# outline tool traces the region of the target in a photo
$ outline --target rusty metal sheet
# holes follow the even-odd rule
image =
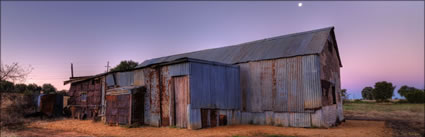
[[[320,108],[321,104],[320,82],[319,78],[320,70],[318,62],[318,55],[310,55],[308,56],[302,56],[290,58],[284,58],[280,59],[245,63],[239,64],[240,68],[242,96],[244,106],[244,110],[251,112],[262,112],[271,110],[277,112],[306,112],[313,108]]]
[[[321,95],[322,97],[320,83],[320,60],[319,56],[309,55],[311,56],[304,56],[302,59],[302,67],[303,73],[302,71],[303,78],[303,82],[304,107],[306,109],[312,109],[319,108],[322,106]]]
[[[319,54],[323,48],[324,45],[330,33],[334,33],[332,27],[315,30],[309,31],[286,35],[250,42],[244,43],[238,45],[199,51],[181,54],[152,59],[143,62],[137,67],[143,67],[155,64],[172,61],[181,58],[191,58],[210,61],[219,62],[229,64],[241,63],[246,62],[272,59],[304,55],[315,54]]]
[[[262,111],[269,111],[273,109],[273,103],[275,99],[273,95],[274,95],[273,92],[276,92],[275,83],[273,83],[275,73],[274,75],[273,71],[276,69],[272,65],[276,62],[273,60],[266,60],[268,61],[263,61],[259,64],[260,70],[260,80],[258,81],[260,85],[261,99]]]
[[[134,75],[133,84],[135,86],[144,86],[146,85],[145,80],[145,76],[143,71],[145,70],[141,69],[138,69],[140,70],[135,70],[133,71]]]
[[[129,120],[131,111],[130,110],[130,94],[126,94],[122,95],[110,95],[106,96],[107,105],[106,112],[106,119],[107,123],[112,124],[130,124],[130,122]]]
[[[169,71],[168,66],[164,66],[163,68],[162,66],[160,72],[161,70],[160,76],[161,74],[161,81],[160,79],[161,85],[160,89],[161,91],[161,126],[169,126],[170,124],[170,109],[174,108],[170,106],[170,93],[173,89],[172,88],[172,82],[173,82],[170,76],[168,75],[170,75]]]

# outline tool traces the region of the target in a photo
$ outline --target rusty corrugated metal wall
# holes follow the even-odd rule
[[[84,81],[73,83],[71,83],[70,89],[68,95],[69,93],[70,97],[68,101],[68,105],[72,106],[73,110],[72,115],[76,117],[79,115],[83,115],[83,114],[87,116],[87,118],[91,118],[95,116],[98,116],[100,112],[102,96],[102,81],[103,77],[99,77],[101,78],[97,78],[89,79]],[[80,100],[83,98],[81,98],[84,93],[87,96],[86,101]]]
[[[309,55],[307,56],[301,56],[290,58],[252,62],[239,64],[240,68],[243,110],[249,112],[262,112],[266,111],[283,112],[309,112],[307,109],[321,108],[320,77],[320,58],[316,55]]]
[[[119,95],[107,95],[106,98],[106,122],[109,124],[129,124],[130,106],[130,94],[123,94]]]

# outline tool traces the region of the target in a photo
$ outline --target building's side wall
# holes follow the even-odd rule
[[[203,124],[207,124],[213,126],[217,126],[221,124],[239,124],[240,120],[241,96],[240,90],[239,75],[239,67],[208,64],[190,62],[190,104],[188,105],[189,115],[189,129],[197,129],[202,127],[202,117],[207,122]],[[202,109],[206,113],[200,113]],[[217,121],[210,121],[215,120]]]
[[[240,68],[240,73],[242,97],[242,123],[247,124],[262,124],[301,127],[311,127],[311,114],[316,110],[321,108],[320,75],[320,58],[316,55],[309,55],[307,56],[300,56],[289,58],[251,62],[239,64]]]
[[[239,64],[240,70],[242,97],[242,109],[247,112],[263,112],[267,111],[282,112],[310,112],[311,109],[316,109],[321,107],[320,79],[320,70],[319,57],[316,55],[309,55],[307,56],[301,56],[290,58],[286,58],[245,63]]]
[[[329,96],[322,96],[322,103],[324,107],[328,107],[330,108],[326,110],[331,112],[327,113],[326,114],[327,119],[331,119],[331,122],[328,121],[327,123],[334,123],[338,120],[340,121],[344,119],[343,114],[343,110],[341,94],[340,70],[340,68],[339,61],[336,49],[334,46],[334,42],[332,38],[330,36],[325,47],[320,55],[321,73],[320,77],[322,85],[322,89],[323,95],[327,94]],[[335,89],[335,94],[332,93],[333,91],[332,87],[336,88]],[[330,87],[325,85],[328,85],[325,83],[330,83]],[[328,91],[326,88],[329,87]],[[329,93],[324,93],[324,92],[328,92]],[[334,101],[334,97],[335,99],[335,104]],[[329,118],[329,117],[333,117],[334,118]],[[330,126],[332,125],[327,125]]]
[[[141,69],[133,71],[134,75],[134,81],[133,85],[136,86],[145,86],[146,88],[146,92],[144,95],[144,124],[152,126],[160,126],[160,102],[159,85],[159,81],[158,77],[159,73],[154,69],[150,68],[143,68],[145,69]]]
[[[101,105],[102,89],[102,78],[97,78],[99,79],[94,79],[76,83],[72,83],[70,87],[69,93],[70,97],[68,104],[73,108],[71,109],[74,113],[73,115],[77,117],[81,114],[86,114],[87,118],[91,118],[94,116],[98,116],[100,113]],[[86,101],[81,100],[81,97],[83,93],[87,95]]]
[[[133,83],[134,86],[146,86],[146,91],[144,101],[145,101],[144,106],[144,124],[155,126],[166,126],[171,125],[173,120],[171,115],[172,111],[171,93],[172,91],[172,77],[177,76],[189,75],[189,63],[183,63],[181,64],[177,64],[165,66],[158,68],[145,68],[133,71],[134,76]]]

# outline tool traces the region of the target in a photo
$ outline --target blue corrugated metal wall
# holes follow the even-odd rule
[[[191,62],[190,67],[191,72],[190,75],[190,83],[191,105],[192,109],[206,108],[215,109],[240,109],[241,103],[241,99],[239,77],[239,69],[238,67],[207,64]]]

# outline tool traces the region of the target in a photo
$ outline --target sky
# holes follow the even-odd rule
[[[396,90],[403,85],[413,86],[417,88],[424,88],[424,1],[403,2],[399,1],[385,1],[317,2],[310,1],[304,2],[300,8],[297,1],[287,1],[261,2],[255,1],[221,2],[153,2],[131,1],[124,2],[112,1],[63,1],[59,2],[49,1],[17,2],[1,1],[1,59],[3,64],[17,62],[24,66],[31,66],[33,70],[24,83],[35,83],[39,85],[46,83],[51,83],[59,89],[68,89],[70,85],[63,85],[63,81],[67,80],[71,76],[69,64],[74,63],[74,76],[92,75],[105,72],[107,61],[112,66],[118,65],[121,60],[133,60],[139,62],[153,58],[194,51],[238,44],[270,37],[334,26],[336,37],[343,66],[341,70],[341,78],[342,88],[347,89],[351,98],[361,98],[361,90],[367,86],[373,86],[376,81],[390,81],[396,86]],[[395,97],[399,97],[395,90]]]

